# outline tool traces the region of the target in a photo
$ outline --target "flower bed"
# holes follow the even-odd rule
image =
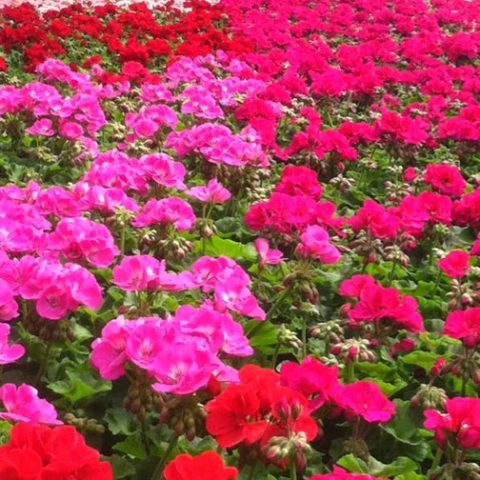
[[[193,1],[181,5],[153,3],[8,5],[0,7],[0,351],[0,478],[11,480],[144,480],[300,480],[467,480],[479,478],[480,276],[479,92],[480,88],[478,9],[475,2],[406,0],[276,0],[224,0],[215,4]]]

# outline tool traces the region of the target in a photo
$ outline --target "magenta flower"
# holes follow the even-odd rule
[[[25,354],[25,349],[21,344],[15,344],[9,345],[8,341],[10,333],[10,326],[4,323],[0,323],[0,365],[4,365],[12,363],[16,361],[20,358]]]
[[[467,348],[473,348],[480,343],[480,307],[475,307],[473,308],[468,308],[465,310],[458,310],[450,313],[445,321],[443,333],[451,337],[462,341]]]
[[[124,365],[127,357],[125,351],[128,332],[127,329],[128,321],[121,317],[119,317],[106,324],[101,333],[101,337],[96,339],[92,344],[91,363],[99,372],[103,379],[114,380],[119,378],[125,374]]]
[[[43,119],[36,120],[32,126],[26,129],[26,132],[31,135],[49,137],[53,136],[55,132],[52,128],[53,123],[51,119],[45,118],[41,118]]]
[[[392,418],[396,411],[395,404],[384,396],[380,389],[375,383],[367,381],[358,381],[351,384],[345,385],[339,385],[335,393],[336,403],[345,410],[347,417],[360,417],[370,423],[387,422]]]
[[[468,253],[460,250],[455,250],[448,253],[447,256],[439,260],[438,263],[439,268],[448,276],[452,278],[460,278],[464,277],[467,273],[469,268],[469,261],[470,257]]]
[[[259,255],[260,259],[259,265],[262,269],[266,264],[275,265],[281,263],[283,259],[283,255],[281,251],[276,249],[271,249],[269,245],[267,240],[263,238],[259,238],[255,240],[255,247]]]
[[[326,264],[332,264],[338,262],[341,256],[338,250],[330,241],[330,237],[325,229],[316,225],[312,225],[307,227],[304,233],[300,236],[301,242],[299,246],[299,252],[304,256],[310,256]]]
[[[198,200],[205,203],[210,203],[219,204],[224,203],[230,199],[231,193],[224,187],[215,179],[211,179],[206,186],[201,186],[193,187],[186,191],[185,193],[189,196]]]
[[[448,440],[453,438],[461,448],[468,449],[480,449],[480,399],[476,398],[470,398],[456,397],[446,401],[446,414],[432,409],[428,409],[424,411],[425,418],[424,427],[435,432],[435,440],[440,447],[444,448]]]
[[[18,387],[13,384],[8,383],[0,386],[0,398],[6,411],[0,413],[0,418],[14,422],[29,423],[41,423],[51,425],[58,425],[62,423],[58,419],[58,415],[54,406],[47,401],[38,397],[38,392],[34,387],[24,384]]]
[[[159,200],[151,199],[144,205],[142,212],[138,214],[133,224],[136,227],[146,227],[157,224],[173,224],[178,231],[187,231],[191,229],[196,220],[193,210],[189,203],[182,199],[174,197]]]

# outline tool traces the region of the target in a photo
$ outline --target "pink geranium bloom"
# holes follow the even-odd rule
[[[459,250],[455,250],[448,253],[447,256],[439,260],[438,265],[441,270],[447,275],[452,278],[460,278],[464,277],[467,273],[469,268],[469,261],[470,257],[468,253]]]
[[[309,480],[386,480],[384,479],[364,474],[356,474],[350,473],[335,465],[332,473],[323,474],[319,475],[315,475],[309,478]]]
[[[125,291],[136,291],[155,290],[159,287],[160,279],[160,274],[162,270],[162,262],[149,255],[135,255],[124,257],[118,266],[114,266],[112,274],[112,282]]]
[[[392,418],[396,411],[395,404],[387,399],[375,383],[367,381],[358,381],[351,384],[338,386],[335,393],[336,403],[345,410],[347,417],[360,417],[370,423],[387,422]]]
[[[259,267],[263,268],[266,264],[275,265],[281,263],[283,259],[283,255],[281,251],[276,249],[271,249],[269,245],[267,240],[263,238],[259,238],[255,240],[255,247],[260,257]]]
[[[467,348],[473,348],[480,343],[480,307],[476,307],[463,310],[459,310],[452,312],[448,315],[444,325],[444,334],[456,339],[461,340]]]
[[[125,374],[124,365],[127,357],[125,352],[128,333],[127,326],[129,322],[122,317],[119,317],[106,324],[101,333],[101,337],[96,339],[92,344],[91,363],[99,372],[103,379],[114,380],[119,378]]]
[[[460,170],[456,166],[443,163],[439,164],[429,164],[424,175],[424,181],[442,193],[447,195],[456,196],[460,196],[464,193],[467,183],[461,174]]]
[[[338,262],[341,255],[337,248],[330,242],[330,238],[326,230],[322,227],[315,225],[308,226],[304,233],[300,236],[301,242],[298,249],[303,256],[311,256],[326,264],[332,264]]]
[[[20,358],[25,354],[25,348],[19,344],[15,344],[9,345],[8,341],[10,332],[10,326],[4,323],[0,323],[0,365],[10,364],[16,361]]]
[[[193,187],[186,191],[185,193],[191,197],[205,203],[210,203],[219,204],[224,203],[230,199],[231,193],[224,187],[215,179],[211,179],[206,186]]]
[[[174,197],[171,197],[159,200],[152,199],[147,202],[133,223],[134,227],[145,227],[157,224],[172,224],[180,231],[187,231],[191,229],[196,220],[193,210],[189,203],[182,199]]]
[[[26,132],[31,135],[33,135],[49,137],[53,136],[55,132],[52,128],[53,122],[47,118],[43,118],[38,120],[30,127],[26,129]]]
[[[60,124],[60,132],[61,136],[70,140],[75,140],[83,135],[83,130],[82,126],[75,122],[67,121]]]
[[[19,315],[18,306],[17,302],[15,300],[13,291],[9,284],[5,281],[0,279],[0,320],[7,321],[11,320]]]
[[[476,398],[470,398],[456,397],[446,401],[446,414],[432,409],[428,409],[424,412],[425,418],[424,427],[435,432],[435,440],[440,447],[445,447],[449,438],[453,438],[462,449],[480,449],[480,399]]]
[[[24,384],[18,387],[13,384],[8,383],[0,386],[0,398],[6,411],[0,413],[0,418],[14,422],[31,423],[40,423],[52,425],[58,425],[62,423],[58,419],[58,415],[54,406],[47,401],[38,397],[38,392],[34,387]]]

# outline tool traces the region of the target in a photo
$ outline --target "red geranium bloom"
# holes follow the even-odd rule
[[[83,437],[72,426],[63,426],[52,428],[43,425],[27,424],[18,424],[12,429],[10,443],[0,448],[0,479],[5,480],[63,480],[67,479],[84,480],[113,480],[113,473],[109,463],[100,461],[100,455],[96,450],[87,446]]]
[[[221,456],[216,452],[212,451],[208,451],[194,457],[187,454],[182,454],[178,456],[166,466],[164,473],[165,480],[209,480],[213,479],[218,480],[235,480],[238,476],[238,470],[233,467],[226,467]]]
[[[455,311],[450,313],[447,318],[444,327],[444,334],[456,339],[461,340],[467,348],[473,348],[480,343],[480,307],[476,307],[474,308],[469,308],[463,311],[461,310]]]

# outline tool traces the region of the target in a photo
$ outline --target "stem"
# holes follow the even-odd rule
[[[275,369],[277,362],[280,349],[280,344],[277,339],[277,344],[276,344],[274,352],[272,358],[272,369]]]
[[[437,448],[437,451],[432,464],[430,468],[427,473],[427,480],[429,480],[432,474],[433,474],[440,464],[443,455],[443,451],[439,448]]]
[[[247,478],[247,480],[253,480],[253,478],[257,463],[256,462],[252,464],[250,469],[249,474]]]
[[[151,480],[161,480],[164,467],[167,461],[170,454],[176,445],[178,437],[173,433],[168,445],[166,452],[160,460],[156,467],[152,476]]]
[[[127,226],[123,225],[120,232],[120,253],[122,257],[124,256],[125,252],[125,241],[126,227]]]
[[[266,315],[266,320],[271,320],[271,317],[276,310],[281,304],[286,297],[287,297],[291,290],[291,287],[287,287],[277,298],[271,306]]]
[[[355,378],[354,365],[354,361],[349,361],[349,362],[345,364],[345,379],[346,383],[351,383],[353,382]]]
[[[43,375],[45,374],[48,364],[49,357],[53,346],[53,341],[49,340],[47,344],[46,350],[41,362],[34,381],[34,386],[38,386]]]
[[[149,456],[150,452],[150,444],[148,438],[147,431],[146,418],[144,417],[140,423],[141,423],[141,429],[142,439],[147,456]]]
[[[290,476],[291,480],[297,480],[297,472],[295,462],[294,460],[291,460],[290,467]]]
[[[305,316],[305,314],[302,319],[303,320],[302,325],[302,330],[301,335],[302,333],[302,359],[304,359],[307,355],[307,324]]]
[[[397,259],[393,260],[393,265],[388,277],[388,282],[390,285],[393,280],[396,268],[397,268]]]

